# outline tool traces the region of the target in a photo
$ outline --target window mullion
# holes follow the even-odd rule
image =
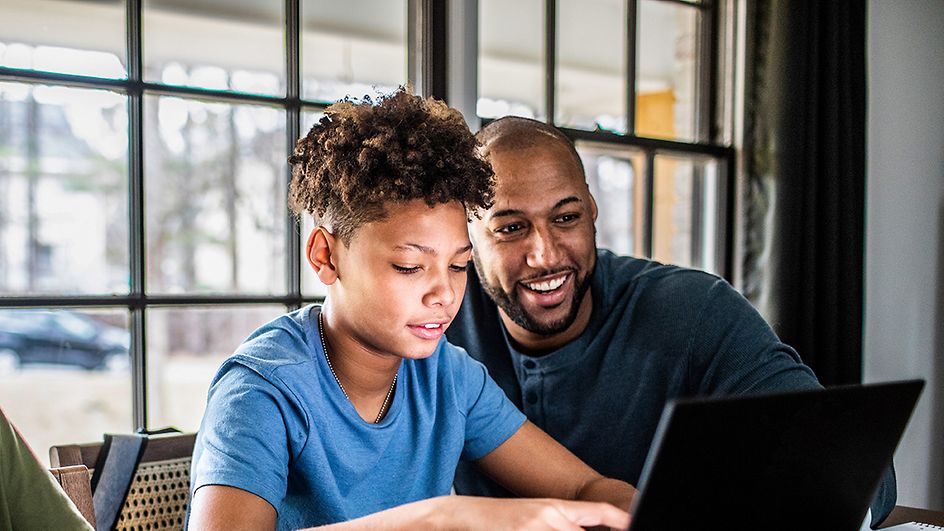
[[[644,224],[642,232],[643,236],[643,248],[644,256],[651,258],[653,254],[654,228],[655,163],[655,150],[646,150],[645,181],[645,199],[643,220]]]
[[[557,0],[545,0],[545,38],[544,42],[545,98],[546,122],[553,125],[555,121],[556,109],[556,73],[557,31]]]
[[[626,99],[626,132],[630,135],[636,135],[636,128],[635,124],[637,93],[636,83],[638,39],[637,17],[638,13],[638,0],[627,0],[627,5],[625,62],[626,60],[626,85],[625,89]]]
[[[286,93],[287,99],[286,115],[287,156],[293,152],[296,140],[301,136],[300,125],[301,116],[300,96],[301,92],[300,9],[300,0],[285,0],[284,9],[285,24],[284,28],[286,48]],[[295,309],[301,305],[301,237],[300,233],[301,225],[292,213],[286,209],[285,261],[286,289],[288,296],[296,301],[287,305],[290,310]],[[291,180],[291,167],[287,166],[286,173],[285,188],[287,192]]]
[[[132,415],[135,429],[146,429],[148,424],[147,415],[147,366],[145,312],[144,300],[146,292],[146,238],[144,192],[143,100],[142,35],[141,25],[142,0],[128,0],[126,18],[126,36],[129,83],[128,87],[129,153],[129,196],[130,292],[132,299],[130,307],[130,317],[132,384]]]

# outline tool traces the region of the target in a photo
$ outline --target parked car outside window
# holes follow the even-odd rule
[[[90,370],[126,370],[129,365],[129,353],[130,336],[125,329],[104,323],[84,314],[68,310],[9,309],[0,311],[0,374],[9,373],[23,366],[38,364],[45,364],[75,366]]]

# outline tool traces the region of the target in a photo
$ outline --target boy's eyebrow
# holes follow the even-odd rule
[[[490,215],[489,218],[494,219],[494,218],[523,215],[525,214],[522,210],[514,209],[503,209],[495,212]],[[556,210],[567,204],[582,201],[578,196],[569,196],[560,200],[553,206],[551,210]]]
[[[404,244],[396,245],[393,250],[416,250],[426,254],[433,255],[437,254],[433,248],[419,244],[411,243],[406,243]],[[457,249],[456,255],[462,254],[471,250],[473,245],[470,243]]]

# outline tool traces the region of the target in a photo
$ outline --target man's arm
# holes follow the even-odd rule
[[[783,343],[752,305],[724,281],[718,280],[711,286],[706,303],[700,313],[697,326],[693,328],[690,342],[695,374],[704,375],[697,390],[701,394],[751,394],[819,389],[821,385],[810,368],[802,363],[796,351]],[[871,504],[873,526],[877,525],[887,517],[895,506],[897,486],[893,466],[889,466],[885,472],[877,493]]]
[[[492,452],[480,459],[476,463],[481,470],[508,489],[521,496],[530,497],[545,497],[575,500],[606,502],[623,510],[628,510],[636,490],[625,482],[603,477],[529,421],[526,421],[517,432]]]

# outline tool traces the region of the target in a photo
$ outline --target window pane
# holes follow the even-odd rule
[[[484,118],[495,118],[507,115],[515,115],[544,120],[546,116],[544,88],[544,0],[517,0],[513,2],[498,0],[479,0],[479,24],[478,91],[477,114]]]
[[[127,127],[126,97],[107,91],[8,83],[0,83],[0,294],[119,294],[128,292]]]
[[[174,85],[244,92],[268,95],[283,95],[285,91],[285,64],[283,20],[283,2],[190,2],[183,0],[145,0],[143,4],[144,76],[146,80]]]
[[[637,59],[637,106],[636,125],[637,135],[695,141],[696,92],[697,84],[697,31],[698,9],[670,2],[642,0],[640,4],[638,28],[639,35]]]
[[[151,292],[176,293],[210,292],[267,294],[284,292],[284,259],[286,143],[284,111],[262,106],[209,103],[172,97],[145,96],[145,164],[148,259],[148,287]]]
[[[114,310],[70,310],[4,309],[0,311],[0,403],[7,415],[16,425],[41,461],[48,464],[48,448],[55,444],[77,443],[101,440],[104,432],[128,432],[133,429],[130,367],[128,351],[129,340],[127,311]]]
[[[714,271],[718,262],[716,255],[720,250],[715,248],[717,230],[724,230],[716,222],[718,215],[718,163],[710,159],[697,159],[658,155],[655,161],[654,215],[653,258],[658,261]]]
[[[197,431],[205,407],[209,384],[223,360],[230,356],[246,337],[257,328],[285,312],[283,306],[242,306],[217,308],[152,308],[147,311],[147,328],[149,429],[156,429],[168,426],[174,426],[184,431]]]
[[[620,132],[626,132],[626,23],[626,2],[607,0],[559,0],[557,13],[558,37],[555,123],[559,125],[591,130],[598,128]]]
[[[301,69],[304,98],[317,101],[332,102],[350,95],[356,97],[391,92],[396,86],[406,83],[406,0],[350,0],[343,2],[328,0],[301,0],[303,28],[301,43]]]
[[[596,223],[597,234],[596,238],[598,246],[609,249],[619,254],[641,255],[643,238],[642,231],[643,226],[645,157],[641,151],[582,143],[577,146],[584,164],[588,184],[598,206],[598,215]]]
[[[125,8],[123,0],[0,0],[0,66],[110,78],[125,78],[127,74],[125,63]]]

